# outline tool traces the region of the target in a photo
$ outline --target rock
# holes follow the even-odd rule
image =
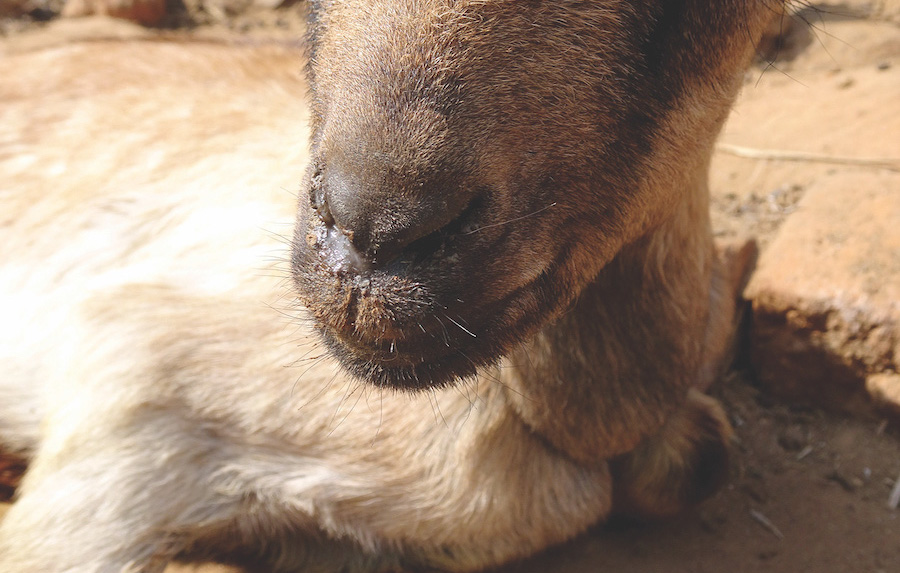
[[[900,416],[900,374],[894,373],[879,373],[867,377],[866,384],[866,389],[877,405],[883,409],[891,412],[896,415]]]
[[[79,17],[93,15],[103,15],[132,21],[148,26],[158,25],[166,15],[166,0],[67,0],[61,14],[64,17]]]
[[[803,429],[797,426],[790,426],[783,431],[778,437],[777,442],[784,450],[792,452],[800,451],[803,447],[807,445],[808,440]]]
[[[900,371],[900,175],[886,170],[846,170],[831,175],[810,186],[767,250],[760,257],[756,272],[744,294],[752,302],[754,315],[751,336],[751,353],[762,384],[779,396],[848,411],[870,411],[873,402],[900,411],[900,381],[895,373]]]
[[[30,0],[0,0],[0,17],[4,18],[11,17],[18,17],[29,10],[30,6]]]

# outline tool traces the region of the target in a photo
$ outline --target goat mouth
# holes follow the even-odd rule
[[[328,224],[311,214],[296,231],[308,240],[296,240],[293,256],[293,272],[298,295],[312,315],[330,352],[351,375],[372,385],[411,391],[446,386],[476,374],[478,369],[495,363],[536,330],[546,319],[556,297],[545,297],[545,276],[517,286],[507,283],[504,264],[495,264],[488,253],[497,251],[503,232],[476,234],[479,217],[472,214],[480,207],[475,202],[444,227],[409,245],[400,255],[381,265],[363,269],[351,264],[334,264],[328,244],[315,239]]]
[[[327,329],[323,333],[325,343],[346,370],[356,377],[378,387],[412,391],[449,386],[461,379],[474,376],[481,361],[484,365],[490,362],[486,357],[476,355],[476,351],[470,349],[448,348],[446,354],[427,356],[397,351],[397,354],[377,357],[366,351],[351,346]]]
[[[492,337],[485,335],[486,325],[464,317],[462,309],[445,307],[437,303],[418,305],[414,302],[401,309],[386,310],[372,293],[362,294],[355,289],[345,298],[348,302],[338,323],[320,323],[320,330],[330,351],[351,374],[376,386],[413,390],[445,386],[459,379],[473,376],[478,368],[494,361],[497,357],[488,342]]]
[[[502,299],[467,309],[453,307],[434,312],[433,308],[425,315],[393,329],[360,329],[346,321],[342,325],[319,322],[319,330],[330,352],[351,375],[374,386],[410,391],[449,386],[463,379],[475,376],[479,369],[495,364],[517,345],[534,334],[549,320],[553,310],[547,288],[548,277],[543,276],[538,280],[522,286]]]
[[[502,337],[490,332],[476,338],[471,331],[449,324],[445,324],[437,333],[427,330],[416,339],[385,340],[369,343],[347,336],[329,327],[322,328],[323,339],[332,354],[348,372],[359,379],[376,386],[409,391],[446,387],[476,375],[479,369],[497,363],[521,337],[516,335],[522,331],[516,324],[503,329]],[[460,334],[451,333],[450,328],[456,329]]]

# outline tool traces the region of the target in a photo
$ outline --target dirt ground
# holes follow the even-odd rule
[[[877,417],[853,417],[777,401],[755,386],[752,364],[739,360],[735,370],[713,389],[731,415],[737,433],[732,478],[722,491],[693,511],[658,524],[616,522],[600,525],[574,541],[504,570],[509,573],[568,572],[699,573],[703,572],[836,573],[884,573],[900,571],[900,510],[888,508],[888,498],[900,473],[900,421]],[[747,75],[745,91],[723,135],[723,142],[761,149],[787,149],[866,158],[900,158],[900,132],[892,129],[900,112],[900,1],[870,2],[855,0],[840,4],[817,4],[801,9],[793,24],[784,28]],[[723,148],[714,160],[712,179],[714,225],[719,236],[755,236],[764,249],[811,182],[826,179],[839,171],[863,172],[874,167],[848,166],[809,161],[751,160]],[[189,28],[189,34],[240,37],[247,34],[285,40],[296,37],[297,7],[216,16],[195,6],[168,23]],[[54,6],[0,22],[0,46],[52,18]],[[168,571],[191,571],[193,567],[173,566]],[[202,570],[223,571],[217,565]]]

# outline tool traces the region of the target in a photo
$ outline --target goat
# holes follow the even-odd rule
[[[9,191],[1,195],[0,445],[30,462],[15,502],[0,527],[0,571],[160,571],[176,556],[254,558],[279,571],[368,572],[428,569],[469,572],[520,558],[572,537],[610,514],[667,515],[704,498],[725,478],[730,427],[719,405],[701,392],[714,380],[726,353],[746,249],[730,267],[717,258],[710,231],[706,179],[711,149],[762,29],[781,3],[762,0],[679,1],[312,0],[308,42],[309,112],[303,105],[294,52],[285,49],[149,43],[77,44],[2,59],[2,125],[13,143],[0,164]],[[292,219],[293,206],[278,192],[308,164],[288,251],[269,273],[258,271],[279,243],[258,229]]]

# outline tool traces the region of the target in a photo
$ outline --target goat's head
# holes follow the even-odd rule
[[[501,0],[317,0],[311,5],[309,74],[313,116],[312,159],[297,221],[292,262],[296,286],[333,352],[352,373],[376,384],[412,388],[445,384],[499,358],[562,312],[623,246],[651,232],[673,211],[685,189],[683,178],[705,167],[713,140],[730,106],[742,70],[766,15],[779,5],[771,0],[545,1]]]

